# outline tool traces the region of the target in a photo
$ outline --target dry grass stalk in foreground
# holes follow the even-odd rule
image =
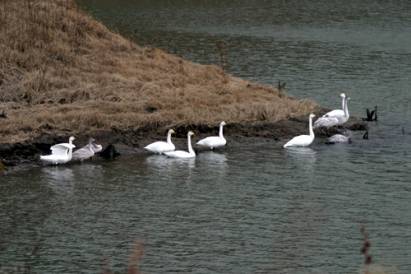
[[[363,274],[385,274],[394,273],[393,270],[388,271],[386,268],[373,264],[372,263],[372,257],[369,252],[369,251],[371,247],[371,242],[370,242],[368,233],[364,225],[362,225],[360,229],[360,231],[363,237],[363,245],[361,249],[361,253],[364,257],[364,263]]]
[[[112,128],[137,130],[141,127],[151,125],[156,127],[189,124],[213,124],[223,120],[231,122],[276,121],[306,114],[317,106],[311,101],[299,101],[280,94],[277,89],[250,83],[227,74],[217,66],[196,64],[157,49],[143,48],[110,31],[104,26],[78,9],[73,0],[2,0],[0,6],[0,109],[7,112],[9,118],[1,120],[0,135],[0,143],[23,141],[47,133],[86,134],[94,130],[108,130]]]
[[[128,269],[127,273],[130,274],[141,274],[140,270],[139,269],[140,263],[144,254],[144,247],[142,243],[138,241],[134,243],[134,246],[131,255],[129,259]],[[108,266],[107,259],[104,264],[104,268],[102,274],[111,274],[113,273]]]

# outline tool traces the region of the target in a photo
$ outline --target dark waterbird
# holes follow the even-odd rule
[[[283,82],[279,80],[278,83],[277,87],[279,91],[280,91],[284,90],[286,86],[286,82]]]
[[[368,140],[369,139],[369,135],[368,130],[366,130],[363,136],[364,141],[365,140]]]
[[[363,121],[376,121],[378,120],[377,111],[377,105],[376,107],[375,105],[374,110],[370,111],[367,107],[366,112],[367,117],[366,118],[362,118]]]
[[[115,148],[115,146],[111,144],[109,144],[104,150],[99,153],[99,155],[103,158],[112,160],[120,155]]]

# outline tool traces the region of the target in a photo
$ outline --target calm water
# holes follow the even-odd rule
[[[137,239],[145,243],[145,253],[141,269],[146,273],[357,273],[362,263],[360,225],[365,224],[371,236],[373,260],[379,264],[396,267],[398,273],[411,273],[411,154],[411,92],[411,3],[407,1],[213,1],[115,1],[100,1],[83,1],[86,7],[107,24],[142,44],[156,46],[201,63],[218,63],[216,43],[222,40],[226,45],[229,70],[234,75],[269,84],[276,84],[278,80],[286,81],[289,93],[302,98],[311,98],[328,107],[339,107],[338,93],[345,91],[352,97],[351,108],[354,115],[362,116],[366,107],[380,106],[379,123],[370,125],[370,141],[362,140],[359,132],[351,146],[325,146],[320,139],[309,149],[283,150],[281,144],[266,140],[250,140],[246,145],[231,141],[227,148],[216,153],[202,153],[193,161],[178,161],[155,156],[124,157],[114,162],[97,162],[71,166],[35,168],[0,177],[0,274],[29,262],[37,273],[98,273],[105,257],[116,272],[125,269],[133,242]]]

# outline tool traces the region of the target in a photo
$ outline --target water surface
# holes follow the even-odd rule
[[[362,116],[366,107],[379,106],[379,122],[370,125],[370,141],[362,140],[361,133],[355,133],[353,145],[326,146],[321,139],[308,149],[282,150],[281,144],[268,140],[252,140],[241,144],[231,141],[226,149],[217,152],[201,153],[195,160],[181,161],[146,155],[124,157],[112,162],[100,161],[78,165],[35,168],[0,177],[0,271],[29,263],[37,273],[96,273],[100,271],[104,258],[108,258],[113,269],[119,271],[125,269],[134,240],[144,241],[145,252],[141,270],[145,273],[356,273],[362,264],[360,225],[364,224],[370,233],[373,259],[378,264],[396,267],[398,273],[411,273],[411,194],[410,177],[411,125],[410,121],[411,51],[411,5],[407,1],[213,1],[121,1],[82,1],[83,6],[112,28],[144,45],[156,46],[201,63],[220,63],[216,43],[223,41],[226,45],[229,73],[255,81],[276,85],[278,80],[287,81],[288,93],[303,98],[311,98],[330,108],[340,106],[338,95],[342,90],[351,96],[351,114]]]

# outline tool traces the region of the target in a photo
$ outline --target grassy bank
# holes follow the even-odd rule
[[[185,125],[210,125],[224,120],[230,123],[275,122],[307,114],[317,108],[314,102],[296,100],[285,95],[277,89],[245,81],[227,74],[217,66],[196,64],[157,49],[141,47],[113,32],[80,10],[72,0],[17,0],[0,2],[0,112],[4,110],[7,118],[0,118],[0,144],[29,141],[45,134],[87,135],[99,130],[112,131],[140,130],[150,128],[163,128]]]

